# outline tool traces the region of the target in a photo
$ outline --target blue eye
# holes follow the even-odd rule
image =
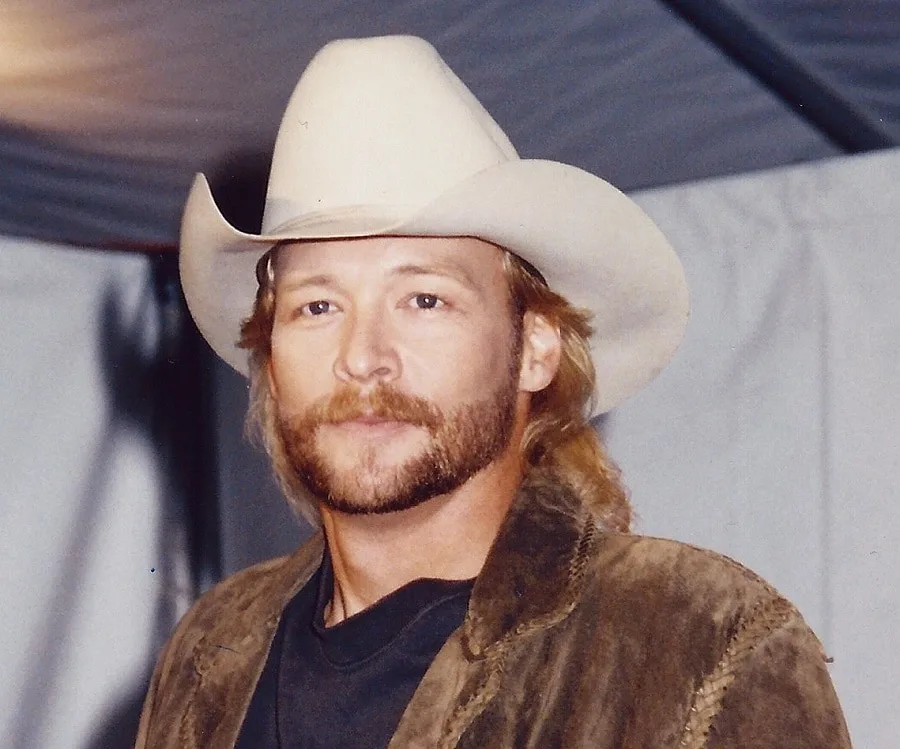
[[[423,293],[416,295],[413,299],[416,307],[420,309],[435,309],[443,304],[442,300],[433,294]]]
[[[331,311],[331,306],[330,302],[323,300],[318,300],[305,304],[301,309],[301,314],[312,316],[318,316],[326,314]]]

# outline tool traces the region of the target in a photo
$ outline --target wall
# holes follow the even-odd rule
[[[148,260],[134,255],[103,253],[0,237],[0,304],[3,386],[0,390],[0,475],[3,479],[0,514],[0,747],[7,749],[119,749],[132,746],[136,720],[152,661],[189,596],[180,517],[163,491],[165,483],[153,436],[153,384],[148,379],[158,331],[158,316]]]

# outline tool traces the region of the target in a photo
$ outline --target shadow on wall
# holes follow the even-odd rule
[[[268,458],[261,449],[249,444],[245,434],[244,423],[248,401],[248,381],[215,356],[212,381],[215,394],[215,426],[219,484],[218,489],[222,538],[221,548],[223,573],[227,575],[257,562],[290,552],[312,533],[312,529],[291,512],[274,478]],[[210,171],[209,179],[216,202],[226,219],[241,231],[259,234],[271,160],[270,151],[236,151]]]
[[[103,378],[109,406],[111,435],[123,430],[139,435],[150,451],[160,483],[155,560],[159,594],[155,604],[151,637],[146,649],[149,661],[128,692],[106,716],[84,749],[115,749],[133,747],[141,708],[155,657],[170,635],[181,613],[203,589],[216,582],[221,572],[213,435],[212,428],[211,358],[187,315],[177,282],[176,257],[152,256],[151,271],[136,309],[128,310],[113,288],[108,291],[103,301],[98,333]],[[92,487],[93,497],[109,496],[102,485]]]
[[[148,431],[166,488],[158,538],[162,596],[157,603],[156,624],[152,653],[157,653],[176,623],[178,604],[178,564],[189,563],[196,587],[200,592],[222,576],[258,561],[292,551],[310,532],[291,515],[271,475],[267,457],[247,443],[242,426],[247,404],[247,382],[213,355],[187,318],[190,351],[173,351],[163,339],[148,358],[141,331],[124,329],[122,311],[114,299],[106,300],[101,327],[101,348],[105,353],[104,377],[116,414]],[[244,231],[259,232],[270,156],[251,152],[234,154],[209,175],[217,201],[227,219]],[[131,749],[134,741],[152,664],[108,715],[84,749]],[[168,421],[174,411],[207,410],[190,429],[199,428],[215,460],[184,465],[178,456],[185,452],[180,424]],[[208,392],[201,402],[185,401],[185,389],[172,390],[163,383],[172,379],[173,354],[177,365],[202,370],[175,376],[196,376]],[[178,288],[172,265],[165,288],[160,288],[160,268],[156,268],[156,306],[170,305]],[[192,547],[207,545],[206,551],[174,549],[173,542],[185,528]],[[216,555],[214,576],[198,574],[198,567],[210,565],[209,554]],[[190,476],[199,470],[216,474],[198,486]],[[217,507],[202,509],[199,493],[217,501]]]
[[[144,442],[162,482],[156,555],[160,595],[154,605],[152,636],[145,650],[153,661],[192,593],[216,581],[224,558],[241,565],[293,549],[305,534],[290,515],[268,475],[268,464],[243,441],[241,427],[247,392],[240,377],[230,383],[235,407],[224,417],[219,416],[224,396],[214,394],[213,358],[186,317],[182,325],[192,328],[185,360],[176,359],[186,350],[167,350],[159,332],[172,323],[161,297],[159,263],[167,261],[168,295],[178,294],[177,275],[173,275],[175,256],[152,258],[154,272],[135,300],[112,281],[98,303],[96,346],[106,403],[106,422],[100,426],[87,477],[77,496],[71,498],[73,510],[69,547],[59,550],[65,562],[53,584],[45,612],[34,628],[33,642],[38,644],[28,673],[18,689],[8,725],[9,749],[34,749],[53,719],[54,692],[74,674],[64,672],[79,614],[79,604],[90,581],[89,555],[96,549],[98,528],[114,497],[112,467],[122,436]],[[85,244],[115,240],[132,232],[105,215],[126,205],[128,221],[150,211],[168,211],[171,207],[107,189],[122,176],[107,162],[102,169],[83,154],[28,130],[0,124],[0,196],[0,232]],[[198,412],[207,419],[206,444],[213,456],[221,446],[217,425],[227,426],[235,455],[230,466],[241,486],[237,496],[255,495],[266,486],[263,516],[248,519],[254,544],[236,554],[230,548],[208,547],[217,560],[207,578],[198,577],[194,546],[202,534],[218,540],[221,530],[217,507],[198,518],[195,507],[207,497],[191,491],[192,482],[178,484],[186,472],[204,473],[205,487],[229,491],[214,460],[200,466],[177,432],[186,411]],[[259,152],[235,154],[211,173],[216,196],[229,219],[243,230],[258,231],[270,156]],[[115,749],[132,746],[152,663],[147,663],[106,715],[98,717],[97,729],[82,749]],[[60,213],[73,225],[46,213],[46,196],[61,180],[89,192],[91,185],[117,205],[84,207],[72,196],[73,210]],[[204,402],[175,398],[162,384],[180,364],[205,391]],[[139,186],[151,194],[159,184],[160,174],[145,174]],[[239,534],[244,520],[234,511],[225,522]],[[248,463],[255,465],[254,479],[240,478],[241,467]],[[185,466],[178,456],[188,454],[193,463]]]
[[[150,678],[149,672],[146,677],[131,689],[127,698],[121,701],[107,716],[99,728],[83,749],[133,749],[143,701]]]
[[[102,517],[115,497],[111,487],[113,462],[122,437],[138,435],[148,445],[154,445],[151,427],[155,405],[152,396],[155,349],[154,333],[156,308],[151,285],[146,283],[136,304],[125,305],[115,284],[106,287],[100,308],[97,333],[101,372],[106,392],[107,420],[100,429],[87,478],[79,495],[71,499],[74,509],[67,548],[60,550],[59,574],[52,586],[43,621],[36,625],[33,642],[40,644],[26,679],[18,691],[15,715],[10,722],[10,749],[31,749],[40,745],[40,740],[53,716],[54,693],[61,680],[78,675],[64,673],[68,650],[77,645],[72,634],[78,624],[79,604],[90,581],[90,558],[97,548]],[[174,598],[167,593],[174,588],[175,560],[181,551],[173,546],[173,534],[168,531],[179,510],[167,503],[162,510],[157,542],[164,593],[155,604],[153,643],[149,647],[154,653],[174,624]],[[105,722],[104,739],[89,745],[97,749],[132,745],[136,729],[135,693]],[[148,674],[142,673],[135,690],[144,690]],[[161,472],[164,468],[157,454],[154,458]],[[109,738],[113,733],[120,737],[117,744]],[[168,503],[170,499],[163,494],[160,501]]]

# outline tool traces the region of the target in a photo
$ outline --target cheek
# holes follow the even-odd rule
[[[273,333],[272,344],[272,355],[270,365],[270,376],[279,407],[285,415],[293,415],[303,410],[312,403],[327,394],[330,381],[330,366],[326,364],[326,358],[319,352],[311,351],[308,345],[303,347],[294,344],[288,336],[277,336]]]
[[[418,391],[428,391],[442,401],[446,395],[461,400],[476,399],[506,380],[515,366],[510,360],[513,346],[513,333],[506,328],[495,324],[484,324],[456,329],[452,335],[438,336],[408,347],[403,358],[405,379]]]

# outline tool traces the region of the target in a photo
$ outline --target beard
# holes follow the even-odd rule
[[[342,388],[326,399],[315,404],[302,414],[288,418],[278,415],[276,428],[292,475],[323,506],[345,514],[384,514],[410,509],[435,497],[452,492],[490,464],[508,447],[514,428],[518,370],[510,367],[509,375],[486,399],[460,405],[447,414],[426,399],[406,394],[382,383],[364,397],[355,386]],[[415,427],[425,433],[425,443],[400,462],[387,466],[382,458],[386,446],[368,441],[356,450],[349,465],[343,465],[320,445],[320,428],[371,416]]]

